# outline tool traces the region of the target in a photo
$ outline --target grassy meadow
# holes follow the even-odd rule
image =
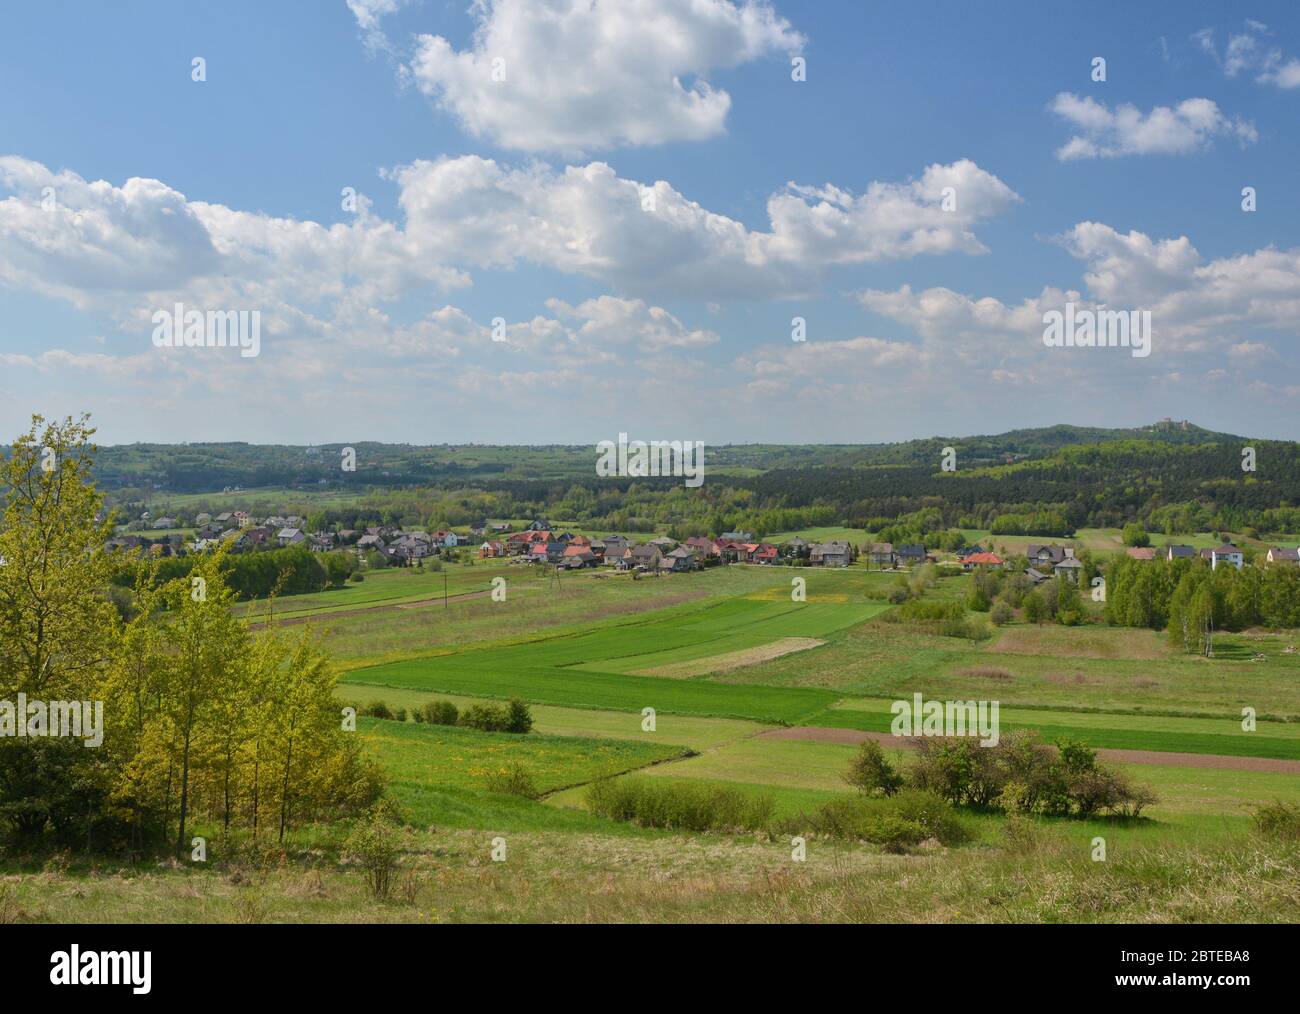
[[[171,921],[801,921],[805,920],[978,921],[1270,920],[1300,918],[1300,852],[1251,830],[1256,807],[1276,800],[1300,803],[1300,772],[1249,769],[1250,765],[1300,761],[1300,657],[1294,630],[1222,635],[1212,660],[1174,654],[1160,634],[1088,624],[1074,628],[1009,623],[984,640],[947,637],[889,619],[891,576],[856,566],[842,571],[732,566],[658,579],[588,572],[554,578],[535,568],[479,562],[435,571],[378,571],[346,589],[278,601],[276,618],[306,622],[338,662],[340,702],[365,710],[377,701],[413,713],[431,701],[448,700],[461,709],[517,697],[529,703],[535,725],[527,736],[361,716],[356,733],[364,751],[384,771],[403,824],[398,886],[386,901],[369,897],[340,840],[347,829],[309,825],[275,848],[225,840],[210,827],[213,861],[204,866],[81,868],[76,889],[48,887],[64,859],[32,860],[0,877],[0,921],[151,917]],[[1112,762],[1159,797],[1138,820],[1038,818],[1014,824],[999,813],[957,808],[969,841],[946,848],[930,841],[904,855],[810,834],[805,861],[794,861],[788,833],[658,831],[597,815],[586,805],[589,786],[598,779],[644,778],[682,792],[701,789],[766,800],[781,826],[797,827],[818,808],[852,793],[844,778],[858,747],[835,736],[889,732],[893,700],[998,700],[1002,732],[1036,728],[1045,741],[1067,736],[1103,750],[1141,751]],[[926,597],[961,601],[970,578],[943,577]],[[496,777],[522,767],[532,784],[528,796],[502,791]],[[507,578],[505,602],[482,595],[496,575]],[[886,744],[886,754],[906,771],[915,753]],[[1241,728],[1241,708],[1258,712],[1256,731]],[[1096,838],[1107,841],[1107,862],[1089,859]],[[804,596],[791,595],[795,576],[807,582]],[[493,843],[505,843],[505,861],[493,861]]]

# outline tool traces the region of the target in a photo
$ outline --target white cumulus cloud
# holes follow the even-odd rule
[[[407,69],[416,84],[474,135],[514,150],[575,152],[706,139],[723,133],[732,97],[705,79],[710,72],[737,66],[776,53],[791,53],[803,48],[804,38],[764,0],[477,0],[472,9],[477,25],[470,46],[459,50],[443,36],[420,35]]]
[[[1258,139],[1257,130],[1250,121],[1226,116],[1211,99],[1191,97],[1175,106],[1155,106],[1146,114],[1131,104],[1120,104],[1113,109],[1091,97],[1062,92],[1055,97],[1049,108],[1079,131],[1055,152],[1061,161],[1081,159],[1157,154],[1184,154],[1203,149],[1219,136],[1233,137],[1244,146]]]

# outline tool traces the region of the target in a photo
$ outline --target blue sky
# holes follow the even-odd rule
[[[1300,161],[1300,20],[1288,3],[1147,5],[787,3],[734,0],[484,0],[317,0],[270,4],[54,3],[7,12],[0,62],[0,433],[18,432],[29,415],[91,411],[106,443],[137,440],[595,442],[627,431],[635,438],[733,442],[872,441],[1048,424],[1136,425],[1167,415],[1249,435],[1297,438],[1300,272],[1294,168]],[[1046,348],[1041,315],[1069,301],[1085,308],[1152,311],[1152,351]],[[155,348],[151,314],[178,301],[201,310],[258,310],[263,322],[259,356],[218,348]],[[343,187],[361,193],[360,212],[340,206]],[[792,57],[806,59],[807,81],[791,81]],[[792,318],[807,321],[807,341],[791,341]],[[1256,188],[1257,211],[1242,211],[1245,186]],[[1093,58],[1106,59],[1106,81],[1092,81]],[[192,81],[193,58],[205,60],[206,80]]]

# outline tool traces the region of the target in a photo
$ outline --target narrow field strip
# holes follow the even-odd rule
[[[815,638],[797,637],[787,637],[762,646],[709,656],[696,660],[632,671],[632,675],[659,676],[673,678],[687,678],[702,675],[722,673],[772,660],[789,654],[822,646],[827,642]]]
[[[1300,761],[1300,724],[1260,722],[1256,732],[1246,733],[1240,729],[1240,719],[1197,719],[1125,714],[1036,711],[1006,707],[1001,709],[999,725],[1002,731],[1036,729],[1046,742],[1064,737],[1079,740],[1094,748],[1269,758]],[[887,700],[843,700],[805,724],[813,726],[885,733],[891,731],[892,714]]]
[[[1099,748],[1097,752],[1099,758],[1119,763],[1146,764],[1190,768],[1300,774],[1300,760],[1287,760],[1261,757]],[[894,747],[908,749],[916,748],[917,740],[885,733],[845,728],[807,727],[793,727],[773,730],[759,734],[760,739],[794,740],[842,745],[854,745],[870,740]]]
[[[519,664],[505,665],[484,659],[482,669],[462,665],[462,656],[451,655],[440,658],[425,658],[351,671],[344,679],[349,682],[494,698],[518,697],[534,703],[599,709],[640,711],[648,706],[658,712],[740,719],[789,725],[827,708],[839,695],[819,689],[732,685],[605,673],[574,669],[529,668]]]

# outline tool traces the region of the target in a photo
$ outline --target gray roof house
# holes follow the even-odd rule
[[[811,564],[816,565],[842,567],[846,567],[850,564],[851,550],[849,543],[837,540],[833,540],[813,546],[809,560]]]
[[[895,547],[894,555],[897,563],[907,565],[924,562],[927,556],[925,547],[921,544],[909,544]]]
[[[1069,580],[1076,582],[1079,580],[1083,567],[1080,561],[1072,557],[1067,557],[1056,563],[1053,569],[1054,574],[1065,577]]]
[[[1028,559],[1034,563],[1056,565],[1073,553],[1068,553],[1063,547],[1056,545],[1044,545],[1028,544],[1026,554]]]

